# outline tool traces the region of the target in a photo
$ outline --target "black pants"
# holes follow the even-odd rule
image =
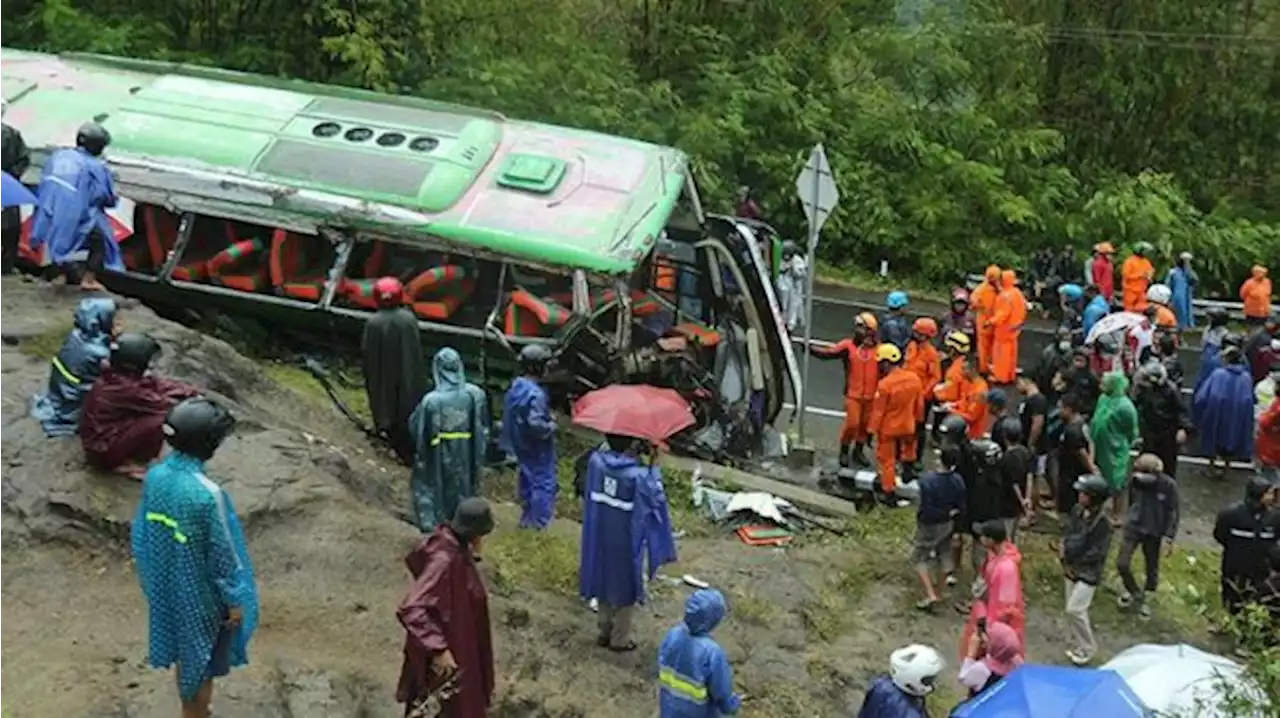
[[[1070,512],[1077,502],[1077,493],[1073,485],[1080,476],[1071,474],[1062,470],[1060,458],[1059,468],[1055,490],[1055,502],[1057,512],[1065,514]]]
[[[88,257],[86,262],[72,262],[61,267],[66,277],[68,284],[76,284],[80,283],[86,270],[95,274],[103,271],[105,259],[105,244],[106,240],[98,229],[93,229],[85,240],[88,251]]]
[[[21,229],[21,219],[19,207],[4,208],[0,225],[0,240],[2,240],[2,254],[0,254],[0,273],[8,274],[15,269],[20,241]]]
[[[1143,451],[1157,456],[1163,464],[1163,472],[1176,480],[1177,476],[1178,448],[1176,430],[1166,433],[1148,433],[1143,435]]]
[[[924,420],[917,427],[917,463],[923,464],[924,460],[927,439],[930,432],[926,431],[926,426],[931,423],[936,427],[937,423],[940,417],[934,417],[934,412],[935,402],[931,399],[926,399],[924,411]]]
[[[1157,589],[1159,581],[1159,572],[1160,552],[1162,539],[1158,536],[1138,536],[1126,533],[1122,541],[1117,558],[1116,567],[1127,592],[1136,599],[1141,599],[1144,593],[1153,592]],[[1145,566],[1145,585],[1141,589],[1137,584],[1132,569],[1132,556],[1139,546],[1142,550]]]
[[[1237,615],[1248,603],[1256,601],[1259,595],[1259,588],[1262,584],[1262,580],[1254,576],[1238,574],[1228,575],[1224,574],[1221,578],[1221,596],[1225,610],[1232,616]]]

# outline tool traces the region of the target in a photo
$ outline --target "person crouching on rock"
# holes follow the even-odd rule
[[[110,344],[120,329],[116,320],[117,307],[113,299],[107,298],[93,298],[80,301],[74,316],[74,327],[51,362],[50,374],[46,392],[35,397],[31,412],[32,417],[40,421],[48,437],[70,436],[77,433],[85,400],[91,388],[101,373],[103,364],[110,354]]]
[[[244,536],[229,495],[204,473],[204,465],[234,429],[235,420],[225,408],[201,396],[181,402],[169,411],[162,429],[173,451],[148,471],[143,484],[142,497],[131,527],[132,555],[149,610],[149,664],[161,670],[175,665],[183,718],[209,718],[214,679],[229,674],[230,668],[247,664],[247,647],[258,621],[258,596]]]
[[[87,461],[96,468],[115,472],[140,480],[146,472],[148,463],[158,457],[163,447],[165,414],[178,402],[198,395],[198,389],[187,384],[148,374],[148,368],[161,351],[159,343],[147,334],[124,333],[112,344],[110,361],[86,397],[80,427],[80,434]]]
[[[484,537],[493,531],[495,524],[490,505],[484,498],[472,497],[462,500],[451,521],[439,525],[404,560],[413,577],[413,584],[396,613],[406,632],[404,659],[397,689],[397,700],[406,704],[406,717],[485,718],[494,690],[495,674],[487,591],[473,559]]]

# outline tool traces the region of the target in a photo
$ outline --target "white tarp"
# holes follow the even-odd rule
[[[1243,667],[1229,658],[1205,652],[1187,644],[1171,645],[1141,644],[1124,650],[1102,667],[1119,673],[1144,703],[1160,715],[1181,718],[1226,718],[1227,714],[1216,708],[1221,704],[1224,688],[1229,685],[1238,690],[1248,691]]]

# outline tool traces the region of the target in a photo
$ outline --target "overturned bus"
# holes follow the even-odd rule
[[[114,291],[141,299],[163,313],[216,311],[257,317],[274,326],[352,337],[374,309],[371,282],[388,274],[401,278],[428,349],[451,344],[492,377],[528,342],[552,346],[569,379],[568,396],[615,382],[644,382],[675,387],[691,400],[703,428],[727,417],[751,416],[758,428],[777,417],[789,392],[799,393],[797,363],[772,290],[779,241],[740,219],[704,214],[685,154],[675,149],[603,134],[509,119],[497,113],[425,100],[207,68],[92,55],[51,55],[3,49],[5,122],[19,129],[32,149],[32,167],[23,180],[34,185],[50,151],[72,144],[79,124],[96,119],[113,135],[105,156],[116,177],[121,203],[112,213],[127,268],[101,278]],[[39,265],[45,259],[27,250],[26,259]]]

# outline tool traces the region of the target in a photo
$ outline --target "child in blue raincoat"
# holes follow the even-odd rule
[[[72,436],[78,432],[84,403],[94,383],[101,374],[103,363],[110,358],[113,338],[120,332],[116,320],[117,305],[111,298],[91,298],[80,301],[74,316],[74,326],[58,353],[52,358],[47,390],[34,398],[31,415],[40,422],[48,437]]]
[[[686,602],[683,621],[668,631],[659,649],[658,663],[660,688],[659,695],[659,718],[715,718],[719,716],[736,714],[741,706],[742,698],[732,690],[732,669],[722,648],[709,634],[722,621],[726,612],[725,599],[719,590],[701,589],[693,593]]]

